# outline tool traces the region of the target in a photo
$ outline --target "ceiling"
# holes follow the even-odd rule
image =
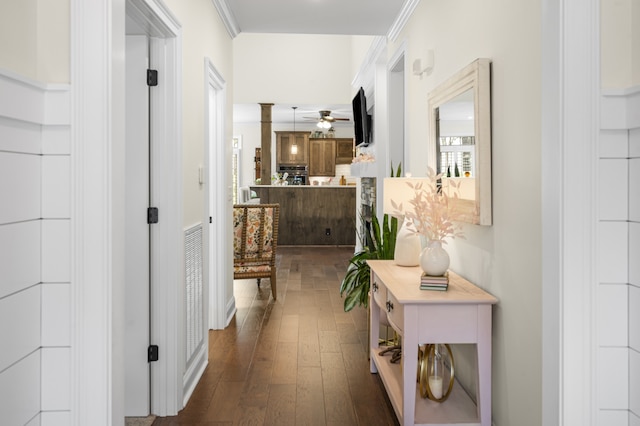
[[[386,35],[402,8],[405,0],[252,0],[215,0],[228,8],[240,32],[261,33],[325,34],[356,35]]]
[[[238,32],[261,33],[315,34],[385,36],[401,13],[406,0],[234,0],[213,0],[219,11],[225,12],[225,18]],[[274,105],[272,111],[272,123],[293,123],[293,106],[297,106],[296,122],[313,122],[302,118],[308,116],[319,117],[319,110],[330,110],[334,116],[352,118],[351,105],[337,104],[307,104],[303,105]],[[256,104],[235,104],[234,109],[234,123],[255,123],[260,114],[260,107]],[[336,122],[335,126],[353,125],[352,122]]]

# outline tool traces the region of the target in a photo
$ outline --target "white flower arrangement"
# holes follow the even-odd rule
[[[427,237],[429,241],[439,241],[446,245],[445,238],[464,238],[459,220],[464,216],[456,209],[454,200],[458,198],[457,188],[459,184],[452,180],[447,182],[453,191],[453,195],[448,195],[442,189],[442,180],[443,174],[436,174],[433,169],[428,168],[426,180],[416,183],[407,183],[415,192],[415,197],[408,201],[414,209],[403,209],[402,203],[398,204],[392,199],[391,204],[398,214],[405,216],[406,226],[410,231]]]

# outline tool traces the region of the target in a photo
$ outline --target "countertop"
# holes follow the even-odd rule
[[[351,189],[355,189],[357,185],[251,185],[250,188],[272,188],[281,189],[302,188],[325,189],[344,189],[342,188]]]

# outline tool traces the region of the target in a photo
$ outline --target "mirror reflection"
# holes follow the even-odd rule
[[[458,185],[457,193],[458,197],[456,208],[461,212],[465,222],[483,225],[491,225],[491,165],[489,59],[478,59],[438,87],[429,95],[431,134],[430,140],[432,156],[430,163],[443,177],[442,187],[452,197],[453,191],[448,182],[455,181]]]

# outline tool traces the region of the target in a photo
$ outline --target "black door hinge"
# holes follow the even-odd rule
[[[148,69],[147,72],[147,85],[150,86],[157,86],[158,84],[158,70]]]
[[[158,208],[154,207],[149,207],[147,213],[147,223],[149,224],[153,224],[158,223],[158,217],[159,215]]]
[[[210,225],[212,222],[212,218],[210,215],[209,220]]]
[[[148,362],[153,362],[158,361],[159,357],[159,347],[156,345],[150,345],[148,348]]]

